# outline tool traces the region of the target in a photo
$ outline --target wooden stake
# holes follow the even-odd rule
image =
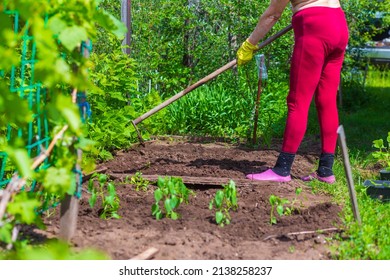
[[[61,206],[60,210],[61,214],[60,221],[60,228],[59,237],[63,240],[67,242],[69,242],[74,235],[77,225],[77,220],[79,203],[79,199],[72,195],[66,195],[64,199],[61,202]]]
[[[294,236],[308,234],[313,234],[318,233],[318,234],[326,232],[331,232],[340,231],[340,229],[338,228],[326,228],[328,229],[323,229],[312,231],[308,231],[294,232],[285,234],[273,235],[268,236],[262,240],[265,241],[274,238],[276,238],[286,236]]]
[[[130,259],[133,260],[148,260],[154,257],[155,254],[158,253],[159,250],[156,248],[152,248],[154,247],[150,248],[138,255]]]
[[[93,172],[83,175],[82,181],[83,183],[89,180],[92,176],[93,175],[97,173],[107,173],[105,172],[109,169],[107,167],[103,167],[101,168],[93,171]]]

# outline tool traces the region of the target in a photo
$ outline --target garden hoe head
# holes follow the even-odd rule
[[[137,134],[138,138],[140,142],[140,144],[144,145],[144,141],[141,134],[134,121],[134,120],[132,121],[131,122],[134,127]]]

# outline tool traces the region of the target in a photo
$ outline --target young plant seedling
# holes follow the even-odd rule
[[[168,177],[163,178],[159,176],[157,183],[157,188],[154,192],[155,203],[152,206],[152,215],[158,220],[162,219],[164,216],[171,219],[175,220],[180,218],[180,214],[175,211],[183,202],[188,203],[190,195],[194,195],[194,192],[190,190],[186,187],[182,181],[182,178]]]
[[[209,206],[210,211],[215,207],[216,211],[215,215],[216,223],[222,227],[226,225],[230,224],[231,218],[229,213],[230,209],[236,211],[238,207],[237,200],[237,192],[235,184],[233,180],[230,180],[228,185],[223,185],[224,190],[218,190],[216,193],[214,198],[210,201]]]
[[[126,177],[125,182],[134,186],[136,191],[140,191],[141,190],[145,192],[148,190],[148,186],[150,185],[150,182],[142,177],[142,173],[138,171],[137,171],[134,176],[133,176],[129,179],[130,178]]]
[[[120,205],[120,201],[116,191],[115,185],[109,181],[108,176],[104,174],[95,173],[91,178],[88,183],[88,190],[91,194],[91,197],[89,199],[89,203],[92,209],[96,204],[98,199],[100,198],[102,205],[102,209],[99,216],[103,219],[115,218],[116,219],[122,218],[117,213]],[[97,187],[95,181],[97,181]]]
[[[302,191],[302,188],[297,188],[295,191],[295,196],[292,202],[291,202],[287,199],[281,198],[275,195],[271,195],[269,198],[269,201],[271,205],[270,220],[271,225],[273,224],[277,224],[277,220],[274,213],[275,209],[279,216],[287,215],[291,215],[294,210],[298,210],[299,209],[295,207],[295,203],[298,201],[298,197]]]
[[[373,141],[373,147],[377,149],[377,151],[372,152],[372,157],[376,159],[379,163],[383,165],[386,170],[390,171],[390,132],[388,132],[388,135],[386,139],[387,145],[384,144],[384,140],[382,139],[378,139]]]

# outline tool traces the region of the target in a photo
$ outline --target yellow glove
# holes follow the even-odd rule
[[[254,52],[258,50],[259,49],[258,46],[251,44],[248,40],[244,41],[240,48],[238,49],[237,54],[237,62],[238,66],[244,65],[245,64],[252,60]]]

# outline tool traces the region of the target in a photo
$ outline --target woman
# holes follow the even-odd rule
[[[304,181],[309,181],[314,179],[331,184],[335,182],[335,177],[332,170],[337,140],[338,116],[336,95],[340,79],[340,74],[348,39],[348,29],[344,13],[338,0],[271,0],[270,5],[261,16],[256,27],[252,33],[237,51],[237,62],[239,66],[251,61],[254,52],[258,49],[256,45],[269,31],[278,20],[288,3],[291,2],[293,13],[292,22],[294,33],[294,49],[291,62],[290,77],[290,88],[287,100],[288,112],[282,148],[274,168],[261,173],[246,175],[249,180],[263,180],[279,182],[287,182],[291,180],[290,171],[297,151],[306,131],[308,114],[311,101],[314,95],[320,127],[322,150],[317,171],[303,178]]]

